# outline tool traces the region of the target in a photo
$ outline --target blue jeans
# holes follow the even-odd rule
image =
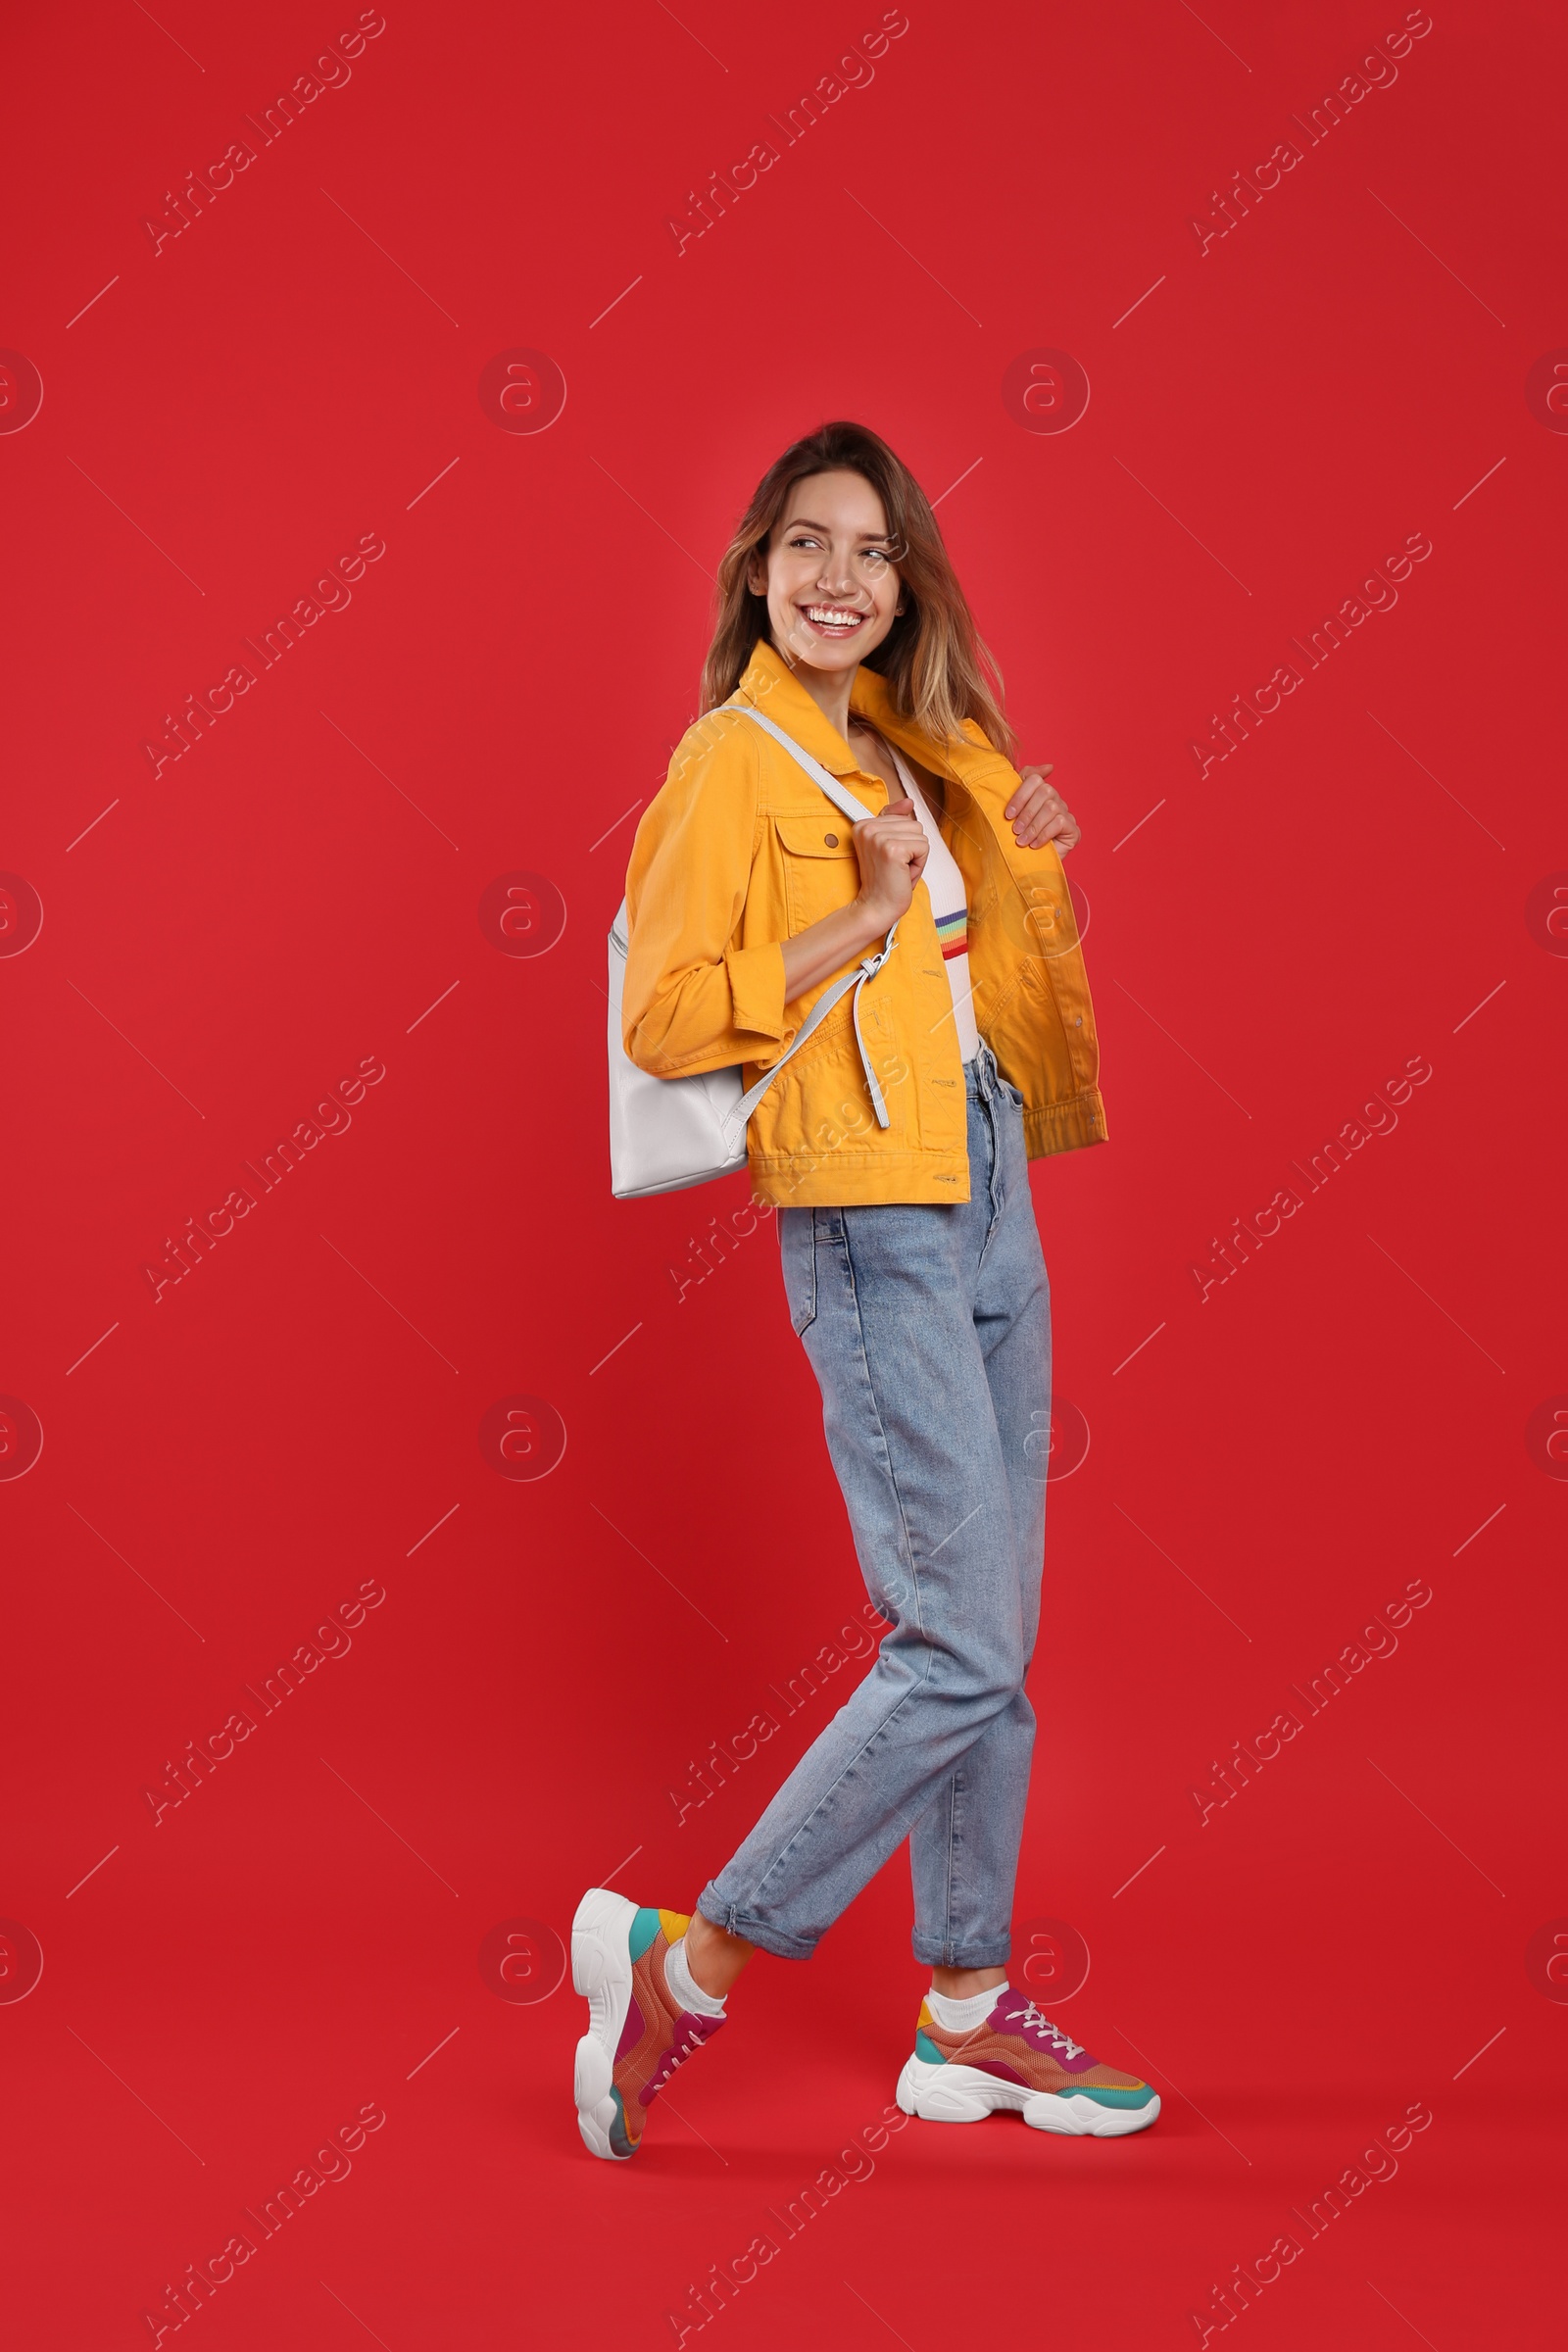
[[[744,1843],[697,1899],[707,1919],[781,1957],[804,1957],[906,1837],[910,1842],[917,1961],[962,1969],[1004,1963],[1036,1719],[1023,1688],[1038,1627],[1050,1425],[1050,1294],[1028,1183],[1020,1096],[1003,1081],[985,1042],[965,1069],[970,1196],[968,1203],[791,1208],[777,1216],[789,1311],[822,1389],[824,1427],[869,1595],[891,1625],[869,1673],[792,1772]]]

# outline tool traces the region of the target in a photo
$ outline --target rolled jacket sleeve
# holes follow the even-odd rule
[[[628,952],[623,1000],[623,1044],[632,1061],[652,1075],[673,1077],[775,1058],[786,1024],[782,943],[741,938],[758,836],[759,767],[755,727],[731,717],[715,732],[713,721],[701,722],[677,749],[668,777],[639,823],[627,874]]]
[[[785,1026],[785,972],[782,944],[775,941],[753,947],[728,950],[724,959],[729,978],[735,1029],[773,1041],[781,1039]]]

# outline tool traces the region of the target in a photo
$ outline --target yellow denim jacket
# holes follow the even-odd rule
[[[676,748],[667,777],[638,824],[625,884],[630,940],[623,998],[623,1044],[634,1063],[654,1076],[680,1077],[741,1063],[749,1087],[786,1051],[828,979],[787,1002],[781,942],[857,897],[860,875],[847,821],[788,753],[749,718],[720,709],[695,724]],[[952,996],[925,883],[917,884],[887,962],[859,993],[859,1045],[849,991],[770,1087],[750,1119],[747,1155],[755,1197],[783,1206],[952,1202],[969,1199],[965,1092]],[[1003,812],[1020,777],[969,720],[962,741],[942,748],[895,711],[885,680],[862,664],[853,681],[852,709],[941,783],[940,829],[965,878],[974,1016],[1004,1079],[1021,1097],[1030,1158],[1105,1140],[1093,1009],[1067,884],[1054,844],[1020,850]],[[876,814],[889,797],[883,780],[858,767],[849,747],[774,650],[760,640],[735,696],[763,711]],[[890,1124],[879,1125],[862,1071],[860,1043],[877,1076]]]

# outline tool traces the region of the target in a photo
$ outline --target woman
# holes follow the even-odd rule
[[[1059,856],[1081,836],[1046,769],[1011,767],[1014,739],[986,680],[985,655],[927,500],[900,459],[869,429],[837,422],[794,445],[764,475],[718,572],[718,623],[703,677],[704,710],[639,827],[628,870],[624,1045],[639,1068],[668,1078],[744,1063],[747,1083],[782,1065],[749,1122],[748,1164],[757,1199],[776,1205],[788,1309],[822,1389],[826,1434],[870,1596],[890,1625],[871,1671],[807,1753],[690,1916],[590,1889],[572,1924],[573,1984],[591,2007],[574,2073],[580,2132],[596,2155],[630,2157],[661,2086],[724,2022],[726,1996],[755,1949],[802,1959],[902,1840],[911,1846],[915,1956],[933,1975],[896,2095],[907,2113],[957,2122],[1011,2108],[1045,2131],[1113,2136],[1151,2124],[1160,2102],[1145,2082],[1101,2065],[1007,1983],[1010,1912],[1035,1722],[1023,1685],[1038,1627],[1050,1417],[1050,1300],[1026,1161],[1103,1139],[1093,1016]],[[851,825],[797,760],[797,749],[847,785],[866,813]],[[865,975],[790,1056],[815,997],[858,964]]]

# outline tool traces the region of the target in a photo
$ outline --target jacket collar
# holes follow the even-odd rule
[[[862,665],[857,671],[851,690],[851,710],[917,760],[922,766],[939,775],[952,772],[938,749],[914,723],[897,711],[889,685],[881,674]]]
[[[861,773],[853,752],[777,652],[766,640],[759,639],[736,692],[773,720],[826,769],[838,776]]]
[[[886,678],[863,665],[857,672],[851,691],[851,708],[933,774],[969,785],[1000,765],[1003,780],[1012,776],[1006,761],[986,740],[975,721],[965,720],[963,739],[940,746],[910,718],[898,711]]]
[[[823,766],[836,775],[864,775],[850,748],[775,649],[766,640],[759,639],[736,692],[770,716]],[[962,743],[940,748],[912,721],[897,711],[887,680],[861,663],[852,684],[851,708],[934,774],[969,781],[1002,757],[986,743],[975,727]]]

